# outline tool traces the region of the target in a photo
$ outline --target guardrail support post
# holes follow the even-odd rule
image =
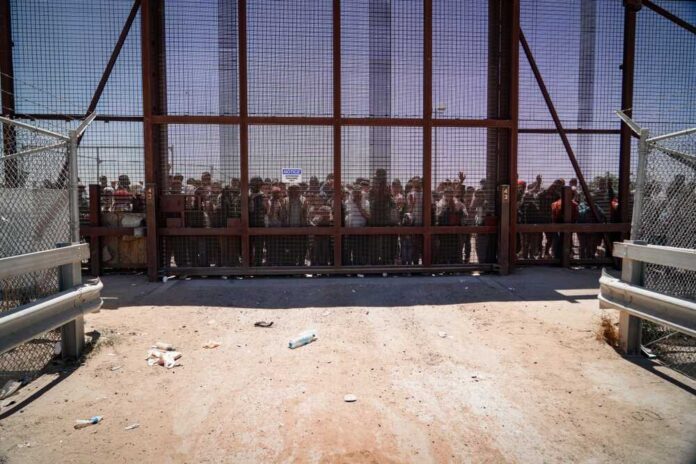
[[[632,315],[625,311],[620,311],[619,330],[620,348],[626,355],[636,355],[640,354],[641,348],[641,319]],[[627,258],[623,258],[622,263],[622,271],[621,280],[634,285],[642,285],[643,275],[643,262]]]
[[[84,317],[80,316],[61,327],[61,331],[62,355],[63,359],[78,359],[82,352],[84,347]],[[77,263],[66,264],[59,267],[59,286],[61,291],[70,289],[77,285],[81,284],[81,266],[78,261]],[[56,244],[59,248],[70,245],[69,243]]]

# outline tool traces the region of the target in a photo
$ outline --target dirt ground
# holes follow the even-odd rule
[[[142,276],[105,276],[105,310],[87,317],[87,330],[100,332],[96,347],[79,368],[43,376],[21,390],[14,405],[0,413],[0,463],[239,462],[425,463],[430,462],[684,462],[696,462],[696,383],[643,359],[627,359],[594,338],[601,314],[596,299],[598,270],[523,269],[510,276],[364,277],[209,279],[147,283]],[[146,365],[146,349],[159,340],[171,343],[184,354],[179,368]],[[288,339],[309,327],[318,330],[318,341],[294,350],[287,349]],[[74,420],[103,414],[101,424],[74,431]],[[274,321],[272,328],[254,328],[258,320]],[[215,350],[201,347],[211,339],[222,343]],[[358,396],[355,403],[343,402],[346,393]],[[139,428],[124,430],[136,422]]]

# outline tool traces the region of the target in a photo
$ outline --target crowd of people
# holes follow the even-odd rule
[[[248,226],[254,228],[303,227],[329,227],[334,225],[335,201],[340,201],[341,226],[353,229],[368,227],[415,227],[423,225],[424,204],[423,179],[417,175],[403,183],[399,178],[389,179],[385,169],[377,169],[371,178],[358,177],[351,183],[337,183],[331,173],[322,180],[312,175],[307,182],[285,183],[280,180],[255,176],[249,179],[248,204]],[[194,228],[221,228],[242,217],[241,179],[233,178],[225,185],[214,181],[210,172],[203,172],[199,179],[184,177],[178,174],[169,176],[165,193],[184,196],[185,207],[182,226]],[[435,226],[478,226],[494,224],[494,190],[485,178],[471,186],[462,171],[457,176],[434,185],[431,200],[431,223]],[[332,234],[304,234],[298,235],[250,234],[250,260],[253,266],[296,266],[311,265],[326,266],[334,264]],[[423,259],[423,240],[420,234],[360,234],[343,235],[342,265],[419,265]],[[241,261],[241,245],[239,236],[223,237],[169,237],[165,253],[178,266],[238,265]],[[566,181],[558,178],[546,187],[540,175],[532,182],[519,181],[517,187],[517,215],[519,223],[537,224],[563,222],[562,193]],[[495,261],[495,242],[490,234],[433,233],[431,237],[433,264],[461,264],[476,260],[481,263]],[[611,177],[598,179],[592,193],[599,216],[599,222],[578,187],[577,178],[567,182],[573,193],[571,208],[573,222],[584,223],[617,221],[618,203]],[[101,176],[102,211],[144,212],[143,184],[131,185],[128,175],[120,175],[117,181],[109,181],[106,176]],[[560,258],[561,235],[557,233],[519,233],[516,252],[520,259]],[[589,259],[597,256],[604,235],[595,233],[578,233],[579,257]]]
[[[518,181],[517,190],[517,209],[518,223],[529,224],[564,223],[563,213],[562,194],[566,183],[564,179],[556,179],[547,187],[543,187],[542,175],[537,175],[536,179],[528,184],[522,180]],[[598,178],[594,189],[591,193],[599,217],[595,216],[585,196],[579,188],[577,178],[570,179],[567,185],[571,189],[572,197],[570,204],[571,223],[591,223],[618,222],[618,198],[614,189],[612,180],[609,176]],[[519,258],[529,260],[551,258],[560,259],[562,251],[562,234],[544,231],[543,233],[519,233],[516,250]],[[577,233],[579,259],[592,259],[597,257],[599,247],[605,239],[604,234],[596,233]]]
[[[285,183],[277,179],[256,177],[249,178],[248,209],[248,224],[254,228],[301,227],[328,227],[334,225],[334,201],[340,201],[342,226],[347,228],[413,226],[423,226],[423,182],[421,177],[414,176],[404,183],[398,178],[388,179],[386,169],[377,169],[371,178],[359,177],[352,182],[338,185],[331,173],[322,180],[312,175],[307,182]],[[184,222],[185,227],[225,227],[229,219],[241,218],[241,181],[235,177],[225,186],[212,180],[210,172],[203,172],[200,179],[190,178],[186,180],[179,174],[169,177],[167,193],[185,195],[186,206]],[[289,266],[306,265],[332,265],[334,260],[331,235],[312,235],[252,235],[250,239],[250,258],[253,265]],[[417,265],[423,261],[423,244],[421,236],[413,234],[356,234],[345,235],[342,247],[342,261],[344,265]],[[486,192],[484,179],[476,186],[466,186],[464,173],[460,173],[457,180],[440,182],[432,193],[431,223],[442,226],[483,225],[485,216],[492,212],[492,198]],[[457,264],[471,260],[473,240],[480,261],[492,258],[487,235],[438,234],[433,236],[433,264]],[[203,240],[192,249],[176,238],[172,245],[174,261],[192,265],[197,261],[236,262],[239,256],[231,256],[210,240]],[[238,248],[236,242],[227,248]]]

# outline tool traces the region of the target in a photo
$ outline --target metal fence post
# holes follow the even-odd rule
[[[626,355],[636,355],[640,354],[641,348],[641,334],[642,330],[641,323],[641,319],[632,315],[625,311],[620,311],[619,330],[620,348]],[[634,260],[626,257],[622,259],[622,269],[621,280],[634,285],[642,285],[643,277],[643,262]],[[647,242],[637,241],[636,244],[645,244]]]
[[[79,233],[79,196],[77,156],[78,138],[78,131],[69,131],[68,155],[69,177],[69,208],[70,230],[70,241],[74,243],[79,243],[80,238]]]
[[[647,156],[649,132],[647,129],[640,129],[639,136],[640,136],[638,150],[638,163],[636,185],[634,196],[634,200],[631,225],[631,238],[639,237],[641,224],[642,208],[646,175],[647,163]]]
[[[498,233],[498,261],[500,274],[505,275],[509,274],[510,270],[510,264],[509,259],[510,253],[509,248],[511,244],[509,240],[510,236],[509,228],[510,226],[510,214],[511,210],[510,199],[510,185],[505,184],[499,187],[500,197],[500,213]]]
[[[76,359],[80,356],[84,347],[84,317],[80,316],[61,327],[62,358],[66,359],[69,358]],[[68,290],[81,283],[81,264],[78,262],[63,265],[59,267],[59,287],[61,291]],[[61,247],[70,245],[69,243],[61,243],[56,246]]]

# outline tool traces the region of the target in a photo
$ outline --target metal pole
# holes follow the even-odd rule
[[[641,129],[640,134],[638,154],[638,172],[634,197],[633,211],[631,225],[631,238],[634,238],[638,236],[641,223],[643,196],[643,191],[645,183],[647,164],[647,155],[649,132],[647,129]]]
[[[77,158],[77,153],[78,135],[77,131],[69,131],[69,138],[68,151],[69,201],[70,235],[70,240],[74,243],[78,243],[80,239],[79,234],[79,192],[78,181]]]
[[[84,316],[79,316],[65,325],[61,326],[61,342],[62,348],[61,352],[64,359],[69,358],[76,359],[80,356],[84,347]],[[69,290],[76,286],[81,284],[81,267],[80,262],[62,264],[59,268],[59,287],[61,291]],[[74,135],[74,144],[77,145],[77,136],[74,130],[71,134],[71,140]],[[70,245],[68,243],[56,244],[59,248]]]

